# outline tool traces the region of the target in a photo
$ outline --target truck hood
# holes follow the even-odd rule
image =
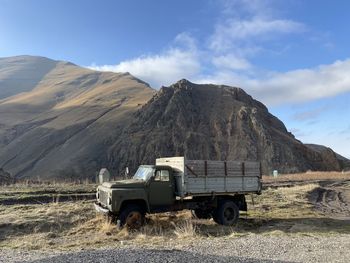
[[[129,180],[124,180],[108,182],[104,182],[102,185],[105,187],[110,188],[139,188],[144,186],[145,184],[145,182],[141,180],[133,179],[127,179]]]

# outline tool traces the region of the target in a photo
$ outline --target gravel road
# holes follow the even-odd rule
[[[10,250],[0,250],[0,262],[48,262],[52,263],[69,262],[182,262],[199,262],[203,263],[208,262],[349,262],[350,256],[350,235],[340,234],[339,235],[311,237],[307,236],[268,236],[251,234],[247,236],[235,238],[215,238],[201,239],[195,242],[176,246],[170,245],[166,245],[162,248],[136,248],[131,245],[125,244],[115,248],[107,248],[95,250],[83,250],[76,252],[48,252],[32,251]]]

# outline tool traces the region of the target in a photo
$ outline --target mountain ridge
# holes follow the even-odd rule
[[[155,158],[163,156],[180,155],[195,159],[229,159],[262,160],[264,172],[268,174],[273,168],[285,172],[293,172],[311,170],[340,170],[345,162],[339,162],[334,151],[328,151],[326,155],[301,143],[289,132],[281,121],[270,113],[264,104],[254,99],[242,89],[223,85],[195,84],[183,79],[168,87],[163,87],[158,91],[154,90],[145,82],[127,73],[100,72],[83,68],[69,62],[52,60],[42,57],[18,56],[14,58],[0,59],[0,167],[18,178],[33,178],[33,177],[62,179],[93,178],[101,167],[107,167],[115,174],[121,173],[127,165],[133,170],[141,163],[153,163]],[[20,80],[34,72],[32,80],[25,85]]]

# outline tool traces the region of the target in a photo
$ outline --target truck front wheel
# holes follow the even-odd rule
[[[216,223],[227,226],[230,226],[234,224],[238,221],[239,215],[239,209],[237,205],[234,202],[226,200],[226,201],[221,202],[215,210],[213,214],[213,218]]]
[[[130,228],[133,229],[138,229],[144,224],[145,214],[143,210],[137,205],[127,205],[121,212],[119,216],[120,223],[120,227],[125,225]]]

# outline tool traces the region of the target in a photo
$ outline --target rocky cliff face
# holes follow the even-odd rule
[[[322,158],[317,160],[322,163],[325,160],[327,160],[327,162],[334,162],[334,159],[336,159],[336,161],[339,165],[339,168],[342,170],[350,170],[350,160],[336,153],[330,148],[322,145],[310,144],[304,144],[313,151],[318,153],[321,154]]]
[[[269,113],[266,107],[261,103],[255,100],[241,89],[226,86],[206,85],[196,85],[186,80],[182,80],[169,87],[164,87],[144,106],[136,113],[133,121],[110,150],[111,166],[115,165],[118,171],[124,165],[128,165],[133,168],[140,163],[153,163],[155,158],[163,156],[184,155],[190,159],[235,160],[248,160],[261,161],[264,173],[268,174],[275,169],[285,173],[313,170],[340,170],[340,165],[333,151],[323,154],[304,145],[289,132],[281,121]],[[112,160],[119,160],[118,164]]]

